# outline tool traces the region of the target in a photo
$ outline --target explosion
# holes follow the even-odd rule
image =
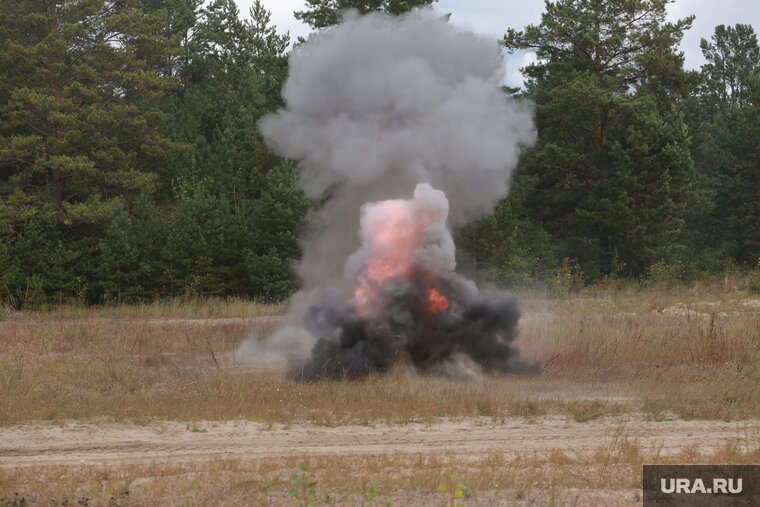
[[[361,227],[362,247],[347,260],[346,274],[355,278],[356,286],[353,299],[339,306],[328,301],[319,306],[312,306],[306,315],[306,328],[316,340],[309,359],[290,365],[290,375],[299,379],[335,378],[355,378],[386,370],[398,361],[409,361],[421,372],[435,371],[465,358],[487,372],[522,372],[534,370],[537,366],[522,362],[513,344],[517,331],[519,312],[516,301],[509,293],[480,293],[474,283],[455,274],[454,242],[446,226],[448,202],[444,194],[427,184],[418,184],[412,200],[391,200],[367,204],[362,208]]]
[[[292,299],[285,323],[271,336],[246,340],[234,355],[237,360],[259,363],[287,360],[291,377],[300,379],[353,378],[387,370],[397,363],[411,364],[417,371],[458,375],[462,372],[531,372],[536,366],[521,361],[514,344],[520,316],[516,299],[507,292],[480,291],[474,283],[456,274],[455,247],[446,223],[458,226],[489,211],[507,194],[511,173],[523,148],[536,141],[531,104],[516,101],[503,91],[505,65],[498,42],[449,23],[447,18],[429,9],[398,16],[349,13],[338,26],[318,32],[294,49],[289,58],[289,76],[282,91],[285,107],[261,120],[261,135],[275,152],[299,163],[300,187],[307,196],[321,202],[301,240],[302,255],[296,271],[303,288]]]
[[[414,277],[425,271],[416,262],[416,255],[426,232],[434,223],[436,227],[440,227],[447,217],[441,216],[443,212],[448,213],[448,206],[445,210],[434,210],[424,204],[420,199],[425,193],[434,194],[432,188],[426,185],[418,187],[413,200],[390,200],[366,205],[362,211],[361,229],[362,248],[349,263],[360,264],[360,271],[355,277],[357,281],[353,306],[359,318],[378,319],[387,305],[383,289],[386,285],[397,283],[410,283]],[[449,307],[448,299],[432,286],[425,291],[425,308],[431,313],[438,313]],[[432,274],[428,279],[433,280]]]

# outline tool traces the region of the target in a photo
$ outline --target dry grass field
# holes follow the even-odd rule
[[[58,308],[43,312],[2,312],[0,347],[0,505],[241,505],[475,505],[639,503],[642,463],[760,463],[760,299],[728,282],[676,288],[591,289],[554,300],[534,293],[518,294],[524,310],[519,341],[524,356],[546,365],[542,374],[522,377],[477,377],[466,381],[416,375],[405,367],[360,381],[301,383],[284,378],[281,364],[267,367],[234,364],[231,354],[248,335],[264,335],[276,328],[284,308],[239,301],[188,301],[134,307]]]

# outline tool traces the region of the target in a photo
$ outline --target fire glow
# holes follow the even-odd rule
[[[433,221],[445,221],[445,215],[437,214],[416,199],[411,200],[391,200],[374,203],[365,206],[361,223],[363,247],[360,251],[363,265],[357,277],[354,305],[357,315],[366,319],[378,318],[385,305],[383,289],[388,283],[407,284],[412,283],[412,277],[421,271],[415,264],[416,251],[423,239],[425,231]],[[426,289],[425,311],[436,314],[446,310],[450,306],[448,298],[433,286]],[[424,186],[425,191],[437,192],[428,186]]]
[[[429,288],[427,294],[428,303],[425,308],[429,313],[433,314],[437,314],[448,309],[450,304],[448,298],[447,298],[437,290],[434,288]]]
[[[326,292],[323,304],[311,307],[304,319],[304,327],[315,339],[310,358],[291,365],[290,374],[296,379],[354,378],[388,370],[395,362],[408,361],[419,371],[449,374],[465,363],[464,370],[506,373],[535,371],[537,366],[520,360],[513,342],[517,335],[519,312],[515,298],[507,292],[479,291],[476,285],[455,272],[455,246],[447,227],[448,201],[444,193],[426,184],[418,184],[410,200],[397,199],[364,204],[361,211],[361,247],[346,260],[345,276],[355,281],[354,298],[342,304],[332,291]]]

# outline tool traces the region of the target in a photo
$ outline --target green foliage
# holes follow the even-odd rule
[[[556,298],[564,298],[579,290],[583,287],[585,282],[583,273],[577,262],[567,258],[564,258],[560,266],[551,272],[546,281],[547,291],[550,296]]]
[[[57,223],[55,211],[50,206],[46,206],[30,215],[24,224],[18,231],[6,225],[0,239],[0,262],[3,268],[1,291],[7,303],[18,309],[47,300],[65,301],[66,295],[76,292],[81,292],[81,279],[76,276],[73,269],[81,258],[73,245],[67,245],[62,239],[59,233],[61,227],[67,225]],[[7,207],[3,205],[0,209],[0,223],[9,224]]]
[[[176,81],[157,70],[171,59],[172,46],[155,32],[165,20],[164,12],[145,13],[135,1],[113,3],[102,0],[35,2],[25,0],[3,4],[0,30],[0,118],[0,218],[7,226],[3,233],[4,249],[17,261],[3,276],[3,297],[16,307],[36,302],[86,298],[90,288],[98,242],[116,212],[132,199],[155,192],[160,184],[160,159],[174,146],[162,135],[163,107],[170,102]]]
[[[538,224],[525,215],[522,199],[526,189],[513,188],[510,197],[500,202],[493,213],[474,222],[463,229],[457,236],[457,244],[460,250],[459,257],[466,260],[464,264],[465,269],[498,285],[524,285],[544,278],[549,270],[558,265],[556,250],[548,233]]]
[[[449,505],[457,507],[462,507],[463,505],[464,498],[469,495],[461,477],[455,477],[448,481],[440,483],[437,488],[437,491],[441,493],[450,493],[450,498]]]
[[[665,21],[667,0],[582,0],[549,2],[540,24],[526,27],[524,31],[509,30],[503,41],[508,50],[534,50],[540,60],[523,70],[529,76],[524,97],[535,101],[540,142],[523,156],[516,180],[529,179],[533,189],[525,198],[526,216],[543,226],[556,242],[559,254],[579,261],[582,270],[591,281],[606,275],[637,276],[645,273],[647,267],[660,259],[671,259],[680,252],[676,242],[683,228],[685,211],[693,200],[693,170],[689,136],[678,97],[694,78],[682,70],[683,58],[674,51],[692,17],[672,23]]]
[[[749,105],[753,102],[752,93],[753,82],[758,78],[758,68],[760,60],[760,47],[752,25],[738,24],[734,26],[717,25],[710,41],[701,38],[700,46],[707,63],[702,67],[703,81],[702,91],[704,102],[712,105],[714,109],[727,109]]]
[[[0,162],[5,167],[1,187],[6,194],[12,190],[25,196],[28,201],[25,206],[40,207],[50,202],[60,212],[65,204],[85,207],[96,197],[107,199],[113,195],[133,195],[156,191],[158,180],[156,160],[171,146],[160,133],[161,109],[171,95],[176,80],[154,72],[152,65],[170,57],[171,49],[165,40],[155,34],[158,25],[164,22],[161,12],[146,15],[134,1],[114,3],[103,0],[86,0],[74,3],[58,0],[44,3],[27,1],[13,2],[2,17],[2,31],[7,35],[0,44],[0,71],[3,102],[0,106]]]
[[[750,271],[748,278],[748,285],[751,292],[756,294],[760,294],[760,259],[759,257],[756,266],[752,269]]]
[[[684,278],[684,268],[682,264],[678,262],[669,264],[668,262],[660,261],[649,267],[647,274],[648,281],[657,286],[666,286],[670,287],[675,285]]]
[[[295,473],[291,475],[290,479],[292,487],[288,490],[289,495],[299,502],[299,507],[307,507],[317,505],[316,490],[317,483],[313,479],[309,472],[308,466],[302,464],[299,468],[301,473]]]
[[[28,1],[3,4],[0,31],[0,264],[0,299],[15,307],[56,301],[137,301],[171,294],[242,295],[276,300],[289,295],[296,285],[290,266],[299,253],[296,233],[309,205],[297,189],[295,169],[269,152],[255,129],[259,118],[281,105],[280,88],[287,72],[288,35],[278,35],[262,2],[254,2],[249,20],[241,20],[233,0],[216,0],[202,7],[199,0],[131,0],[115,3],[104,0],[87,0],[75,3],[58,1],[44,4]]]
[[[90,302],[107,301],[133,302],[149,298],[161,292],[158,288],[161,278],[161,248],[167,235],[168,224],[161,211],[150,199],[142,198],[135,203],[130,214],[123,206],[115,213],[98,243],[98,250],[92,274],[93,282],[88,298]]]
[[[378,496],[377,491],[373,488],[364,487],[356,493],[361,497],[362,501],[362,505],[369,507],[377,506],[378,507],[381,505],[375,501]]]
[[[260,118],[282,106],[281,88],[287,76],[289,36],[278,33],[262,1],[256,0],[243,20],[234,0],[94,0],[41,2],[21,0],[0,6],[0,305],[11,308],[71,301],[97,302],[146,300],[173,295],[245,296],[268,300],[282,300],[298,288],[292,267],[300,255],[298,234],[311,204],[298,188],[298,169],[270,152],[257,129]],[[757,291],[760,249],[760,46],[750,25],[721,26],[701,45],[707,62],[699,74],[683,71],[683,55],[675,50],[692,18],[669,22],[664,15],[668,0],[562,0],[548,2],[540,23],[504,35],[506,49],[536,51],[538,60],[524,70],[529,80],[517,98],[535,101],[539,143],[523,155],[509,195],[492,213],[457,231],[461,265],[497,285],[545,282],[551,294],[560,298],[589,282],[616,283],[630,277],[668,284],[727,269],[749,271],[750,287]],[[317,29],[336,25],[345,9],[398,15],[436,0],[311,0],[295,15]]]
[[[363,15],[375,11],[383,12],[394,15],[398,15],[409,11],[416,7],[427,6],[438,0],[318,0],[306,0],[306,10],[294,12],[295,18],[304,22],[317,29],[332,26],[340,23],[341,17],[347,10],[354,9]]]
[[[691,102],[690,124],[694,133],[694,150],[699,176],[698,189],[704,203],[692,213],[688,240],[694,251],[702,258],[730,259],[738,265],[752,266],[760,254],[760,168],[757,162],[760,158],[760,94],[760,47],[752,26],[738,24],[734,27],[718,25],[710,42],[702,39],[702,49],[707,62],[702,69],[703,80],[698,94]]]
[[[257,129],[258,120],[281,105],[280,89],[287,73],[287,61],[284,54],[289,38],[277,34],[262,3],[256,1],[250,10],[251,20],[242,21],[232,0],[215,0],[200,12],[193,40],[189,44],[184,95],[173,115],[173,130],[178,140],[193,146],[192,150],[179,156],[183,167],[182,184],[175,196],[177,206],[172,216],[165,256],[169,264],[171,292],[197,294],[244,294],[263,299],[281,299],[291,294],[297,285],[290,267],[300,253],[296,233],[305,216],[307,203],[296,187],[297,175],[294,167],[273,155],[265,145]]]

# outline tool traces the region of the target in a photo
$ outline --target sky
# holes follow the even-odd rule
[[[684,52],[686,69],[698,69],[704,62],[699,45],[701,37],[709,39],[716,25],[741,23],[750,24],[760,33],[760,0],[677,0],[669,6],[669,18],[673,20],[692,14],[696,16],[691,29],[686,32],[680,49]],[[538,24],[544,5],[544,0],[439,0],[433,7],[439,12],[452,14],[451,22],[483,35],[500,39],[509,27],[520,29],[529,24]],[[294,19],[293,12],[304,8],[304,0],[263,0],[264,5],[272,14],[272,21],[280,32],[289,31],[292,39],[310,34],[311,28]],[[518,69],[532,60],[532,54],[506,55],[506,82],[514,87],[523,82]],[[242,13],[246,15],[253,0],[236,0]]]

